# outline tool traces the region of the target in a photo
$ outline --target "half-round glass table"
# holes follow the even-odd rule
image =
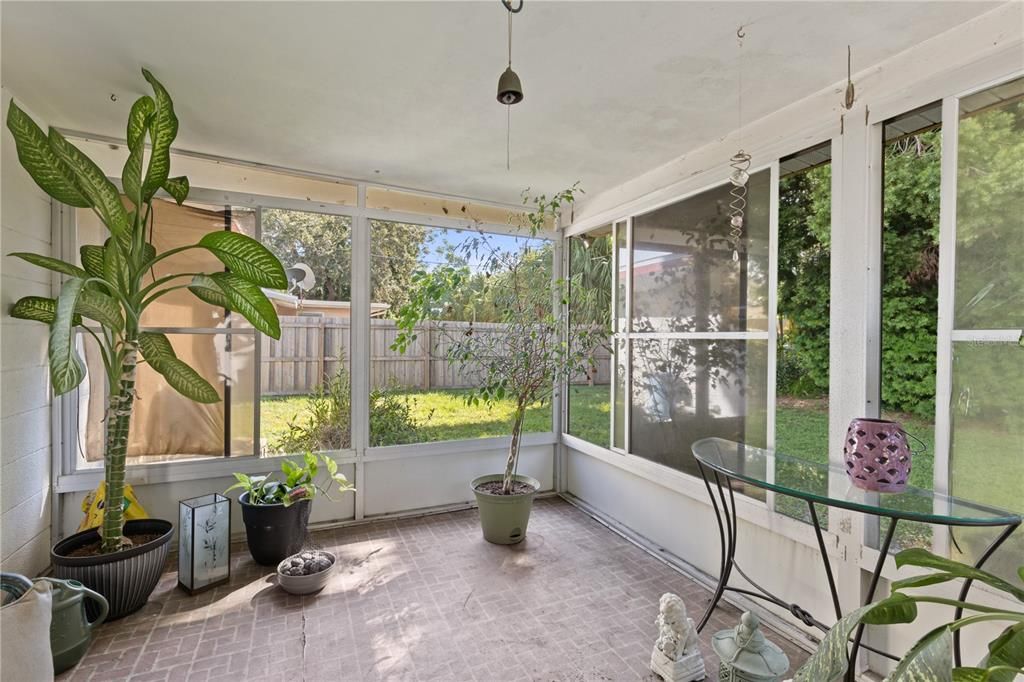
[[[807,625],[828,631],[828,626],[795,603],[788,602],[766,590],[748,577],[736,563],[737,525],[734,486],[737,482],[805,501],[816,536],[837,620],[842,617],[842,610],[814,503],[851,510],[890,520],[869,585],[864,604],[872,601],[899,519],[953,527],[1000,527],[1004,528],[975,563],[979,569],[1022,522],[1022,515],[928,490],[909,486],[900,493],[881,493],[864,490],[853,486],[845,470],[840,466],[815,462],[775,451],[717,438],[706,438],[693,443],[692,450],[712,503],[719,529],[721,552],[719,580],[711,601],[698,624],[698,631],[702,630],[726,590],[765,600],[786,609]],[[862,624],[853,636],[847,680],[854,680],[856,659],[863,633]],[[754,589],[728,586],[734,568]],[[960,640],[956,631],[954,647],[956,665],[961,665]],[[958,601],[966,600],[972,581],[965,579]],[[898,658],[864,644],[865,648],[892,659]],[[956,608],[955,616],[959,618],[963,610]]]

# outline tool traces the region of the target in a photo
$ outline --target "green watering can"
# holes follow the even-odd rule
[[[109,611],[108,602],[103,596],[76,581],[44,577],[36,580],[51,583],[51,612],[50,641],[55,675],[75,665],[85,654],[90,644],[92,629],[104,621]],[[0,578],[0,591],[4,605],[14,602],[32,589],[33,581],[21,574],[1,573]],[[100,614],[95,620],[89,621],[86,615],[84,601],[87,597],[97,602]]]
[[[55,675],[75,665],[85,655],[90,643],[93,628],[105,620],[109,610],[108,602],[102,595],[86,587],[77,581],[52,578],[39,578],[51,583],[52,599],[52,616],[50,632],[51,646]],[[84,602],[87,598],[95,601],[100,611],[99,617],[90,622],[86,615]]]

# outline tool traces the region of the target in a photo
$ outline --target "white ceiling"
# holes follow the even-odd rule
[[[182,149],[484,199],[517,202],[522,187],[555,190],[579,180],[589,194],[605,190],[731,131],[737,123],[737,26],[747,25],[743,53],[743,117],[748,122],[845,78],[846,44],[853,44],[855,69],[862,69],[997,6],[989,3],[893,2],[527,2],[514,21],[513,65],[522,77],[526,100],[512,108],[512,170],[505,170],[505,108],[495,101],[496,80],[506,63],[506,12],[496,0],[483,2],[423,2],[305,3],[221,2],[2,3],[2,83],[51,125],[124,138],[124,120],[134,98],[147,90],[138,67],[149,66],[173,95],[181,123],[177,146]]]

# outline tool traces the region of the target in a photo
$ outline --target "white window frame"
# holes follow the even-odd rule
[[[352,321],[350,341],[353,357],[369,357],[370,339],[370,220],[377,220],[415,224],[428,227],[523,237],[522,229],[514,225],[365,207],[367,187],[410,191],[380,183],[357,182],[357,206],[291,199],[244,192],[227,192],[215,188],[191,187],[188,200],[205,204],[255,209],[257,216],[257,239],[262,235],[262,209],[281,209],[349,217],[352,221],[353,261],[351,265],[351,280],[364,286],[352,286]],[[423,443],[369,448],[369,398],[370,370],[368,361],[351,363],[352,409],[351,448],[326,452],[341,464],[355,466],[355,518],[363,518],[364,495],[358,493],[366,462],[477,451],[506,450],[509,437]],[[259,456],[259,401],[255,402],[256,443],[253,454],[129,465],[127,472],[128,481],[138,486],[228,476],[234,473],[265,473],[267,459],[275,459],[286,455]],[[58,398],[54,431],[60,434],[51,478],[56,495],[93,490],[103,480],[103,468],[78,468],[78,396],[75,390]],[[62,206],[51,215],[57,256],[74,261],[78,251],[75,211]],[[560,427],[561,396],[557,391],[552,400],[552,431],[523,434],[522,446],[555,445],[558,441],[556,427]],[[561,240],[558,231],[537,233],[536,238],[551,240],[557,246]],[[286,176],[324,177],[261,165]],[[192,153],[188,154],[220,163],[248,164],[224,158]],[[256,337],[256,352],[261,353],[261,335],[253,330],[240,330],[231,333],[253,333]],[[523,207],[475,201],[518,212]],[[417,191],[426,196],[449,199],[460,197]],[[190,333],[212,333],[196,327],[180,330]],[[559,276],[559,261],[553,261],[553,280]],[[108,178],[120,188],[120,178],[112,176]],[[258,371],[255,389],[260,388]]]

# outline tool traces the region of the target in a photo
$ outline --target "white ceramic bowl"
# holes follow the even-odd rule
[[[322,550],[305,550],[288,557],[278,564],[277,570],[278,580],[281,587],[287,592],[298,595],[312,594],[322,590],[326,584],[336,565],[336,557],[333,553]],[[291,564],[292,559],[298,558],[305,552],[317,553],[327,558],[330,562],[330,567],[317,573],[297,576],[283,574],[282,570]]]

